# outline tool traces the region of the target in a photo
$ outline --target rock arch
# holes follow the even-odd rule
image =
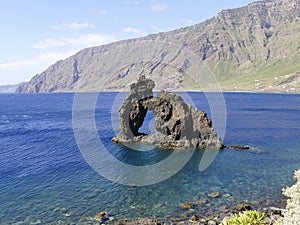
[[[157,147],[167,149],[173,149],[210,148],[219,149],[223,147],[223,143],[214,130],[211,121],[207,116],[205,112],[196,110],[193,106],[186,103],[184,101],[179,95],[164,91],[160,91],[157,97],[153,99],[153,89],[155,85],[154,81],[143,76],[139,76],[138,80],[130,86],[131,93],[126,98],[119,110],[119,121],[120,133],[111,140],[118,143],[131,143],[138,142],[147,144],[151,144]],[[153,112],[155,121],[156,134],[148,134],[139,133],[139,128],[143,125],[145,116],[149,110]]]

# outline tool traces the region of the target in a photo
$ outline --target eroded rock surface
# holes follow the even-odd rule
[[[136,142],[153,145],[159,148],[168,149],[194,149],[198,148],[205,149],[205,148],[218,149],[223,148],[223,144],[221,140],[217,135],[212,126],[212,122],[203,111],[199,111],[191,105],[184,102],[184,101],[179,95],[164,91],[160,91],[157,97],[153,99],[153,89],[155,86],[154,80],[148,79],[144,76],[140,76],[137,81],[130,86],[131,92],[126,98],[119,110],[119,121],[120,133],[111,140],[118,143],[134,143]],[[139,129],[143,124],[145,116],[149,110],[154,114],[156,134],[148,134],[140,133]]]

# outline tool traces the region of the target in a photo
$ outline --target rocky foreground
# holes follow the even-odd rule
[[[127,219],[114,219],[107,211],[100,212],[93,218],[102,224],[131,225],[191,225],[189,224],[198,225],[218,225],[227,220],[234,214],[248,210],[256,210],[264,212],[266,215],[265,222],[269,225],[275,224],[278,219],[282,217],[282,214],[286,205],[286,199],[272,201],[262,198],[257,201],[239,203],[239,204],[224,204],[230,201],[234,199],[228,194],[223,194],[219,192],[215,192],[207,195],[207,198],[200,199],[198,202],[189,202],[181,203],[178,207],[179,212],[181,212],[181,216],[174,217],[170,215],[163,218],[151,217],[147,218]],[[219,209],[212,210],[212,204],[217,201],[225,201],[223,206]]]

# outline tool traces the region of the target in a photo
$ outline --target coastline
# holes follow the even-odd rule
[[[178,93],[185,93],[183,92],[195,93],[199,92],[200,93],[228,93],[233,94],[237,93],[252,94],[269,94],[296,95],[300,95],[300,91],[298,92],[282,92],[256,91],[246,91],[248,90],[242,91],[226,90],[222,91],[212,90],[200,90],[188,89],[186,90],[166,90],[168,91]],[[18,95],[27,94],[62,94],[89,93],[119,93],[123,92],[125,93],[130,91],[126,90],[111,90],[109,91],[105,90],[100,92],[98,91],[86,91],[82,90],[84,91],[65,91],[45,92],[0,92],[0,94],[14,94]],[[158,93],[160,91],[154,89],[153,91],[154,93]]]
[[[233,215],[242,212],[250,210],[254,210],[262,212],[266,215],[266,219],[268,222],[268,224],[275,224],[276,220],[282,217],[282,213],[286,207],[286,197],[279,200],[270,201],[262,198],[256,201],[249,202],[246,200],[240,203],[235,203],[229,206],[229,205],[224,204],[221,208],[213,210],[209,207],[214,200],[225,198],[229,199],[233,197],[227,194],[222,195],[222,194],[217,192],[215,193],[208,194],[207,198],[201,199],[197,202],[187,202],[183,203],[178,206],[178,212],[181,212],[180,216],[169,215],[164,218],[157,216],[136,218],[132,219],[123,218],[123,219],[110,220],[111,216],[118,216],[116,215],[110,215],[106,212],[101,212],[96,215],[98,215],[102,213],[103,217],[99,220],[104,224],[129,225],[136,225],[140,224],[145,225],[170,225],[168,224],[177,225],[191,225],[189,224],[198,225],[217,225],[229,219]],[[95,215],[94,219],[97,217]]]

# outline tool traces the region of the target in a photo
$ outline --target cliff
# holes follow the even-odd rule
[[[26,84],[19,87],[17,92],[61,92],[84,91],[113,91],[126,89],[129,83],[135,80],[137,74],[144,74],[150,77],[156,76],[156,81],[158,88],[199,90],[198,86],[189,81],[195,73],[194,69],[196,63],[204,63],[217,78],[222,89],[226,91],[251,91],[274,92],[300,92],[300,0],[268,0],[253,3],[241,8],[222,11],[215,17],[196,25],[162,33],[154,34],[141,38],[121,41],[101,46],[84,49],[67,59],[59,61],[51,66],[42,73],[35,76]],[[193,55],[196,59],[189,59],[188,54]]]

